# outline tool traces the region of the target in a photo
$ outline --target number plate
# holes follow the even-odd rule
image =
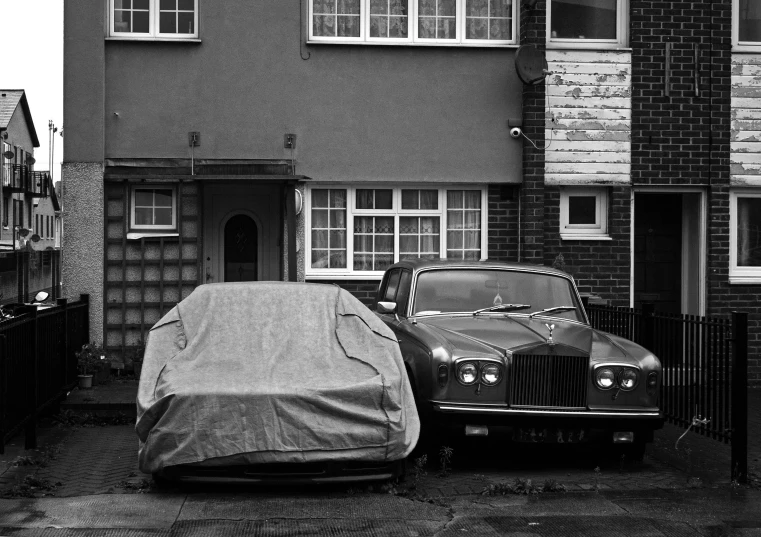
[[[585,441],[585,430],[579,429],[543,428],[545,429],[533,428],[520,428],[513,431],[513,441],[517,442],[534,443],[577,443]]]

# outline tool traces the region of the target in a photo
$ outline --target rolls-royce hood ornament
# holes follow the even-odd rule
[[[552,324],[545,324],[549,331],[549,336],[546,341],[547,343],[550,347],[554,347],[555,345],[554,341],[553,340],[553,331],[556,325]]]

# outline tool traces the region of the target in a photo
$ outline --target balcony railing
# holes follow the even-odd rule
[[[2,173],[3,188],[9,192],[26,193],[35,196],[47,197],[49,172],[45,171],[41,172],[31,170],[29,166],[6,163],[2,167],[3,175]]]

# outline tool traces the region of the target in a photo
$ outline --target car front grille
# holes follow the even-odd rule
[[[587,385],[589,366],[589,358],[585,356],[539,355],[515,354],[512,359],[510,397],[510,406],[520,408],[567,409],[585,409],[587,401]]]

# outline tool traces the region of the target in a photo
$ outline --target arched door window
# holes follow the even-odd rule
[[[235,215],[226,223],[224,231],[224,282],[256,281],[258,277],[257,263],[258,251],[258,230],[255,221],[249,216],[242,214]]]

